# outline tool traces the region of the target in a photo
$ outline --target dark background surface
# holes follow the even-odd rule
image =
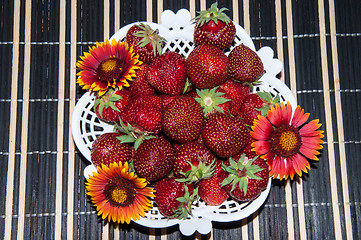
[[[83,170],[88,163],[75,148],[69,129],[72,110],[77,100],[84,92],[76,84],[75,63],[88,47],[111,36],[119,28],[135,21],[149,21],[158,22],[159,14],[166,9],[177,11],[181,8],[189,9],[193,13],[211,5],[214,1],[161,1],[151,0],[57,1],[44,0],[40,1],[1,1],[0,6],[0,134],[0,175],[0,238],[13,239],[153,239],[312,239],[361,239],[361,181],[359,175],[361,168],[361,140],[360,117],[361,83],[360,79],[361,1],[321,0],[286,1],[282,0],[218,1],[218,7],[227,7],[232,18],[249,32],[257,49],[263,46],[271,46],[277,57],[283,61],[284,68],[279,77],[291,88],[302,108],[310,114],[311,119],[319,118],[325,133],[323,148],[318,162],[311,162],[311,170],[300,179],[290,182],[273,181],[271,192],[264,206],[247,219],[226,224],[215,223],[211,234],[203,236],[197,234],[189,237],[181,236],[177,226],[165,229],[148,229],[134,224],[126,225],[102,224],[86,195]]]

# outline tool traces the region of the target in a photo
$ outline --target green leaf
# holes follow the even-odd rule
[[[132,136],[128,135],[120,135],[122,136],[118,136],[117,139],[121,141],[121,143],[134,143],[135,141],[135,140]]]
[[[97,107],[101,102],[101,100],[100,99],[96,99],[94,102],[93,108],[94,110],[95,111]]]
[[[272,95],[268,92],[264,91],[262,92],[257,92],[257,95],[261,98],[267,102],[271,102],[272,100]]]
[[[180,198],[176,198],[176,200],[182,203],[186,202],[188,200],[184,197],[178,197]]]
[[[242,192],[244,192],[244,196],[245,195],[247,194],[248,184],[248,179],[245,177],[241,179],[239,183],[239,187]]]
[[[239,184],[239,183],[241,179],[240,178],[236,178],[232,181],[232,185],[231,192],[235,189],[236,185]]]
[[[278,94],[274,97],[273,102],[274,104],[279,103],[280,103],[280,96]]]
[[[176,182],[186,183],[189,181],[185,178],[178,178],[174,180],[178,181]]]
[[[234,177],[229,175],[222,181],[221,186],[223,186],[227,185],[233,181]]]
[[[248,172],[246,173],[248,177],[249,178],[257,180],[261,180],[262,178],[258,176],[251,172]]]
[[[115,106],[113,102],[109,103],[108,107],[109,106],[114,110],[120,112],[119,108]]]
[[[114,102],[118,101],[123,100],[123,97],[117,94],[113,94],[109,97],[109,101]]]
[[[136,151],[140,145],[143,141],[143,137],[140,137],[137,139],[136,140],[134,143],[134,150]]]
[[[261,110],[261,114],[262,116],[266,116],[268,112],[270,109],[271,108],[267,105],[266,105],[262,107]]]
[[[100,116],[102,116],[103,110],[104,110],[104,106],[105,105],[101,104],[99,106],[98,112],[99,111]]]

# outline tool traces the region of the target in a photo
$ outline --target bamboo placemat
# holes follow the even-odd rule
[[[252,37],[257,49],[263,46],[270,46],[285,66],[279,77],[290,87],[302,108],[311,113],[311,119],[319,118],[326,136],[319,162],[312,162],[310,172],[292,182],[274,180],[270,194],[264,206],[247,219],[226,224],[214,223],[213,231],[207,236],[196,234],[189,237],[182,236],[176,227],[164,229],[149,229],[133,223],[129,225],[104,224],[99,219],[86,194],[83,172],[87,162],[76,149],[70,131],[70,121],[72,112],[77,100],[84,92],[76,85],[75,64],[84,51],[97,42],[108,38],[117,30],[127,24],[138,21],[148,21],[159,22],[162,11],[166,9],[177,11],[182,8],[189,9],[192,16],[211,5],[213,1],[110,0],[94,1],[59,0],[27,1],[16,0],[0,2],[0,51],[1,55],[0,75],[0,129],[3,136],[0,140],[0,186],[0,238],[5,239],[216,239],[361,239],[361,181],[359,175],[361,171],[361,130],[359,126],[361,115],[360,47],[361,43],[361,1],[317,0],[292,1],[286,0],[218,1],[218,7],[227,7],[233,20],[243,26]]]

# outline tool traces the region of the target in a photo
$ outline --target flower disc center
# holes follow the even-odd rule
[[[97,71],[97,75],[100,80],[110,82],[118,79],[122,76],[123,72],[123,63],[120,59],[114,58],[110,58],[103,60],[99,65]]]
[[[116,177],[115,177],[106,185],[104,189],[104,193],[106,198],[112,206],[117,207],[124,207],[128,206],[134,202],[136,193],[135,187],[132,183],[118,176]]]
[[[289,125],[284,125],[274,131],[273,137],[271,139],[272,148],[273,148],[277,155],[281,156],[286,158],[292,156],[298,152],[301,146],[301,138],[299,134],[298,129],[293,127]]]

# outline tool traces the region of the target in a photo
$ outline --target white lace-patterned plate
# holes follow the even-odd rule
[[[187,235],[191,235],[196,231],[202,234],[208,234],[212,228],[212,221],[223,222],[227,222],[236,221],[248,217],[263,205],[270,191],[271,185],[270,180],[267,188],[260,196],[251,202],[241,203],[229,200],[220,206],[215,207],[206,205],[203,201],[199,201],[193,208],[193,216],[185,220],[170,220],[161,215],[156,206],[146,213],[145,217],[134,222],[147,227],[156,228],[168,227],[179,224],[179,228],[182,234]],[[113,126],[99,120],[92,109],[95,97],[87,92],[80,98],[75,107],[73,112],[71,125],[74,142],[83,156],[91,163],[90,153],[92,144],[97,137],[103,133],[113,131]],[[282,63],[277,59],[273,57],[273,50],[269,47],[263,47],[257,51],[251,38],[243,28],[235,23],[236,29],[236,37],[234,43],[231,48],[225,51],[227,55],[233,47],[240,44],[243,44],[249,47],[259,55],[264,65],[265,72],[260,80],[261,84],[254,88],[254,92],[261,91],[268,91],[274,96],[278,94],[281,98],[282,102],[289,102],[294,110],[297,104],[293,94],[287,86],[275,76],[282,70]],[[191,20],[191,16],[189,11],[185,9],[181,9],[177,13],[167,10],[162,13],[160,24],[145,22],[154,29],[159,29],[160,35],[166,38],[167,43],[163,51],[177,51],[186,58],[193,48],[193,37],[194,25]],[[127,31],[134,23],[123,27],[111,37],[117,40],[124,40]],[[96,170],[95,165],[91,164],[84,169],[84,175],[87,179]]]

